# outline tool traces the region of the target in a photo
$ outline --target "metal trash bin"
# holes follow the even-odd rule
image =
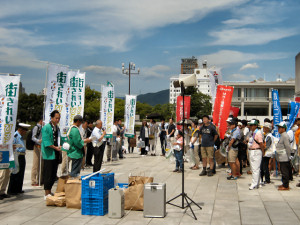
[[[124,203],[125,201],[124,192],[123,188],[113,188],[109,190],[108,209],[108,217],[111,218],[121,218],[123,217],[125,212],[124,209]]]
[[[164,183],[148,183],[144,185],[144,217],[162,217],[162,218],[166,216],[166,184]]]

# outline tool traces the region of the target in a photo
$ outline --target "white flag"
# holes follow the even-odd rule
[[[102,90],[101,94],[102,98],[101,105],[101,119],[103,128],[107,129],[106,130],[106,137],[111,138],[113,133],[114,113],[114,108],[115,96],[114,87],[112,83],[108,82],[107,85],[108,86],[102,86]]]
[[[18,106],[20,76],[1,75],[0,78],[0,160],[0,169],[9,168],[10,162],[14,162],[14,158],[12,145],[14,136]]]
[[[136,108],[136,96],[132,95],[126,95],[125,110],[125,125],[126,129],[125,130],[125,136],[128,137],[134,137],[135,116]]]
[[[50,115],[53,110],[57,110],[60,112],[61,116],[61,120],[59,124],[60,129],[63,137],[64,136],[66,135],[67,130],[66,123],[67,125],[66,119],[67,109],[66,109],[68,94],[69,84],[68,69],[67,67],[58,65],[50,64],[48,68],[48,73],[47,94],[45,108],[45,123],[49,123],[51,119]]]

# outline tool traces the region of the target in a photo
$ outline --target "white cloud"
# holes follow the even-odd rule
[[[238,51],[226,50],[221,50],[221,51],[207,55],[203,55],[199,57],[202,60],[200,61],[207,60],[209,64],[225,66],[227,65],[239,63],[245,63],[250,61],[267,60],[274,60],[281,59],[289,57],[288,53],[281,52],[267,53],[255,53],[257,54],[251,53],[246,53]]]
[[[258,64],[256,63],[250,63],[243,65],[240,69],[240,71],[248,69],[255,69],[259,68]]]
[[[121,74],[122,70],[121,72],[121,67],[119,68],[107,66],[91,65],[89,66],[84,67],[80,70],[85,71],[91,71],[97,74],[103,75],[116,74]]]
[[[287,18],[287,11],[291,9],[291,4],[285,4],[284,2],[276,1],[272,1],[256,0],[251,3],[244,6],[235,7],[234,6],[232,10],[233,18],[223,21],[223,23],[229,26],[234,27],[240,27],[248,25],[271,24],[275,24],[284,20]]]
[[[228,76],[226,76],[226,80],[231,81],[251,81],[256,79],[256,75],[252,75],[238,74],[232,74]]]
[[[188,0],[184,1],[178,0],[159,0],[147,1],[131,0],[124,2],[123,0],[109,1],[103,1],[93,0],[89,1],[73,0],[69,0],[61,1],[57,0],[47,1],[29,0],[25,2],[21,0],[7,1],[1,3],[0,14],[2,21],[7,27],[25,24],[43,24],[50,23],[57,24],[67,24],[78,25],[83,28],[79,33],[73,36],[70,42],[78,43],[89,46],[106,46],[116,51],[124,51],[128,49],[128,44],[133,37],[142,37],[152,32],[154,29],[164,27],[171,24],[176,24],[194,22],[200,20],[208,14],[220,10],[224,10],[247,2],[248,0],[237,1],[233,0],[205,1],[206,0]],[[5,21],[9,18],[9,24]]]
[[[14,66],[18,67],[20,66],[28,68],[33,68],[37,69],[46,68],[45,64],[38,62],[36,62],[37,58],[35,55],[28,51],[18,48],[4,47],[0,47],[0,66]]]
[[[216,40],[211,43],[211,45],[231,45],[238,46],[255,45],[259,45],[266,44],[272,41],[279,40],[288,37],[293,36],[299,33],[299,31],[295,29],[283,29],[285,28],[279,29],[280,28],[272,29],[262,29],[244,28],[239,29],[226,29],[219,31],[213,31],[208,34]]]

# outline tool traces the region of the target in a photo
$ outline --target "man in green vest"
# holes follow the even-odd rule
[[[53,110],[50,115],[51,119],[50,123],[46,124],[42,129],[42,140],[41,144],[42,156],[44,161],[43,170],[44,186],[45,194],[44,199],[46,200],[47,197],[51,196],[51,190],[57,176],[57,171],[61,149],[60,142],[60,133],[59,128],[57,125],[60,120],[60,114],[57,110]]]
[[[71,158],[72,162],[72,166],[70,176],[73,177],[78,177],[80,173],[81,166],[84,154],[84,145],[85,143],[89,143],[93,140],[89,138],[84,139],[82,133],[81,133],[79,128],[83,121],[83,119],[81,115],[76,115],[74,118],[74,122],[70,129],[69,130],[67,135],[68,137],[68,142],[70,146],[70,147],[67,154],[69,158]]]

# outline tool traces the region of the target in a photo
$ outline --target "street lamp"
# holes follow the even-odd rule
[[[130,71],[135,71],[135,64],[132,62],[130,62],[128,68],[125,68],[125,64],[123,62],[122,65],[122,73],[128,75],[129,75],[129,96],[130,94],[130,78],[131,74],[139,74],[140,72],[140,68],[137,69],[137,72],[132,72]]]

